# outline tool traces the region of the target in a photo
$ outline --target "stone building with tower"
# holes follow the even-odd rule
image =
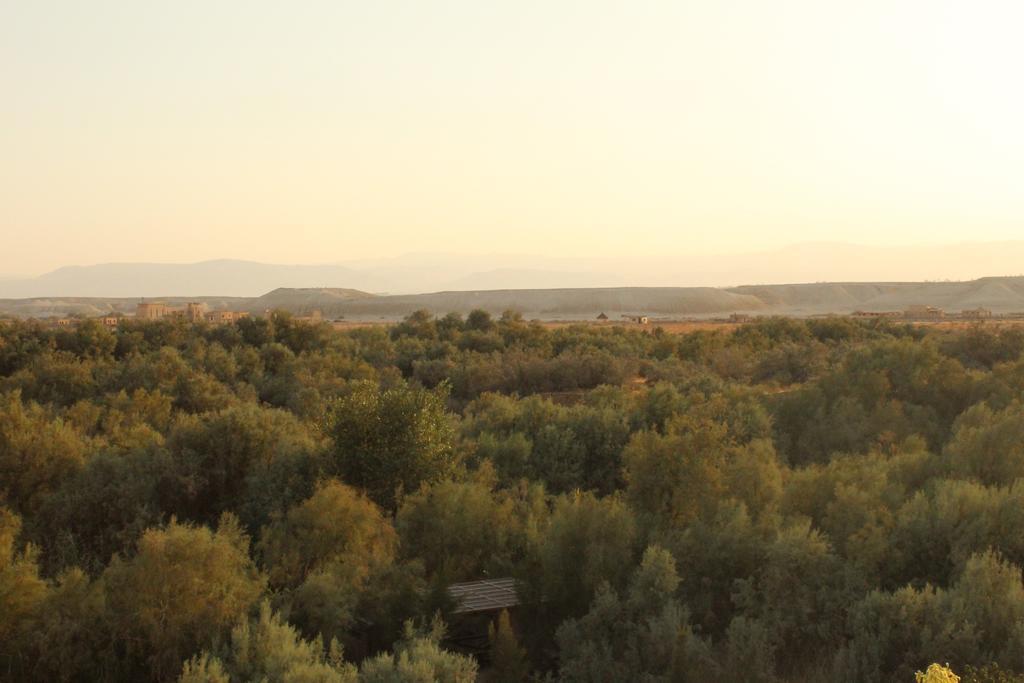
[[[235,311],[208,311],[205,304],[197,302],[189,302],[183,307],[172,307],[160,302],[149,302],[143,301],[137,304],[135,318],[139,320],[159,320],[172,317],[181,318],[193,323],[206,322],[214,324],[232,323],[249,316],[249,312]]]
[[[171,309],[166,304],[157,302],[147,302],[143,301],[137,304],[136,309],[135,318],[141,320],[159,320],[171,314]]]

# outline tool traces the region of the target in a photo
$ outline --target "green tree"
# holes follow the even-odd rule
[[[51,571],[76,565],[94,575],[100,573],[114,554],[127,552],[147,528],[158,526],[164,519],[165,512],[176,505],[172,491],[176,488],[177,472],[171,454],[164,448],[154,446],[128,449],[105,449],[93,455],[82,469],[66,480],[44,503],[33,521],[33,533],[45,550],[44,563]]]
[[[466,329],[470,330],[474,330],[482,332],[489,332],[494,328],[495,324],[490,313],[481,309],[474,309],[467,316],[465,324]]]
[[[67,681],[102,680],[110,677],[110,672],[117,669],[110,663],[112,647],[116,647],[109,631],[102,584],[98,581],[92,581],[79,569],[70,569],[61,574],[50,588],[31,622],[31,636],[24,645],[26,654],[32,658],[32,668],[23,672],[27,680],[50,681]]]
[[[727,426],[717,422],[683,423],[679,421],[669,426],[667,434],[645,431],[636,433],[624,452],[627,500],[649,526],[662,529],[681,528],[698,516],[709,511],[726,490],[725,464],[730,444]]]
[[[470,657],[445,651],[439,646],[444,634],[444,624],[436,618],[429,629],[417,631],[408,621],[403,639],[396,643],[394,653],[378,655],[363,662],[359,674],[359,683],[410,683],[422,681],[443,681],[453,683],[471,683],[477,679],[477,663]]]
[[[636,524],[631,510],[617,497],[599,499],[592,494],[578,492],[557,498],[547,527],[538,532],[531,558],[525,565],[526,580],[522,588],[531,647],[547,639],[556,626],[568,617],[580,616],[586,612],[600,586],[607,583],[616,590],[624,586],[635,560],[637,537]]]
[[[691,618],[702,633],[719,640],[724,638],[726,630],[736,613],[736,606],[733,599],[738,582],[746,580],[755,575],[767,558],[767,549],[777,532],[772,520],[754,521],[745,506],[732,500],[720,502],[713,514],[693,522],[681,533],[669,534],[661,539],[676,559],[681,577],[686,577],[679,589],[680,596],[691,612]]]
[[[350,487],[333,480],[322,483],[311,497],[288,512],[286,516],[265,529],[258,545],[272,584],[279,587],[294,586],[306,579],[311,573],[333,564],[342,564],[354,567],[357,574],[366,575],[376,566],[388,564],[393,560],[397,546],[397,537],[390,523],[373,502]]]
[[[86,457],[87,447],[79,433],[61,419],[51,419],[43,408],[35,404],[23,404],[19,391],[0,395],[0,497],[17,512],[23,514],[34,511],[46,496],[82,467]]]
[[[1018,401],[1014,401],[998,413],[984,404],[979,404],[965,411],[956,421],[953,435],[944,452],[948,470],[956,476],[975,479],[986,485],[1008,485],[1024,477],[1024,406]]]
[[[488,672],[488,680],[492,683],[517,683],[527,680],[529,673],[529,664],[526,651],[520,646],[507,611],[503,609],[499,614],[496,623],[488,624],[488,638],[490,646],[490,666]]]
[[[728,494],[744,503],[751,512],[758,514],[773,510],[782,494],[784,470],[779,462],[772,442],[767,439],[758,439],[749,443],[731,448],[727,454],[727,459],[724,465],[724,485]]]
[[[507,575],[524,555],[527,542],[526,527],[542,514],[537,490],[496,491],[490,470],[486,469],[472,480],[465,482],[444,481],[425,486],[416,493],[405,498],[396,516],[396,527],[400,537],[403,556],[423,560],[427,572],[449,582],[466,581],[488,575],[493,576]]]
[[[279,681],[319,683],[357,683],[356,667],[341,661],[340,652],[336,646],[326,653],[321,640],[305,641],[294,628],[272,611],[268,602],[261,603],[258,617],[252,620],[244,619],[232,629],[229,646],[220,657],[208,651],[193,657],[185,663],[177,683],[217,683],[231,681]]]
[[[780,670],[789,673],[811,660],[830,654],[842,642],[846,607],[860,591],[860,582],[833,552],[826,538],[805,521],[787,525],[767,547],[764,562],[751,577],[737,581],[732,598],[746,616],[754,618],[766,629],[775,647]]]
[[[738,616],[731,621],[726,633],[723,669],[723,679],[727,681],[748,681],[752,683],[773,683],[778,680],[776,673],[776,658],[777,642],[769,628],[759,621],[742,616]]]
[[[216,531],[172,522],[164,529],[149,530],[140,538],[135,556],[127,560],[115,559],[102,576],[116,640],[122,644],[130,659],[128,665],[139,675],[147,669],[154,680],[162,680],[174,674],[186,657],[224,636],[263,592],[265,581],[248,556],[248,539],[234,518],[225,514]]]
[[[963,683],[1020,683],[1024,682],[1024,674],[1018,673],[1008,669],[1005,669],[994,663],[990,663],[983,666],[978,667],[967,665],[964,670]]]
[[[231,680],[219,659],[204,654],[188,660],[184,663],[182,672],[178,679],[178,683],[231,683]]]
[[[96,393],[97,389],[96,373],[102,363],[91,359],[81,359],[69,352],[53,351],[36,357],[25,367],[6,378],[0,379],[0,391],[11,390],[20,391],[25,399],[53,406],[69,406],[80,400],[86,399]]]
[[[622,597],[606,583],[599,589],[589,612],[580,618],[567,620],[557,630],[560,680],[584,683],[614,680],[673,681],[704,681],[715,674],[709,647],[693,633],[688,622],[688,613],[675,598],[679,579],[672,556],[662,549],[652,546],[647,549],[640,565],[632,576],[628,589]]]
[[[274,464],[275,460],[299,457],[312,458],[319,446],[305,425],[285,411],[244,404],[209,414],[182,419],[176,426],[167,442],[179,465],[186,495],[178,514],[194,521],[213,522],[224,512],[238,510],[246,501],[250,479]]]
[[[379,581],[388,576],[397,551],[398,538],[392,526],[373,502],[350,487],[334,480],[320,485],[312,497],[290,510],[285,517],[265,528],[258,546],[273,587],[283,591],[281,598],[290,608],[293,620],[308,633],[342,638],[359,614],[362,601],[388,602],[384,595],[373,591],[385,592]]]
[[[396,491],[415,492],[423,483],[445,479],[458,463],[453,444],[454,431],[450,415],[445,408],[447,389],[443,387],[430,391],[404,386],[382,389],[365,382],[356,384],[351,394],[340,400],[335,408],[330,432],[335,444],[327,468],[348,483],[366,491],[373,500],[386,509],[395,509]]]
[[[26,642],[31,636],[35,618],[47,595],[47,585],[39,575],[35,549],[30,546],[19,552],[17,542],[21,527],[20,517],[5,508],[0,508],[0,671],[18,671],[28,666]]]
[[[876,591],[870,593],[851,610],[850,626],[853,636],[848,647],[838,656],[838,668],[844,675],[844,680],[873,681],[908,679],[926,662],[947,661],[957,670],[969,664],[976,667],[991,663],[1013,668],[1024,653],[1024,588],[1019,567],[1006,563],[992,552],[972,556],[953,585],[948,590],[927,585],[920,589],[908,586],[891,593]]]

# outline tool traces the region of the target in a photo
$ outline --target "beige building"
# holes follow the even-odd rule
[[[931,306],[923,305],[911,305],[904,312],[905,317],[915,319],[940,319],[945,317],[945,310]]]
[[[208,323],[217,324],[224,324],[236,322],[241,319],[250,317],[248,312],[230,311],[214,311],[205,314],[205,319]]]
[[[203,321],[214,324],[232,323],[249,316],[248,312],[232,311],[207,311],[205,304],[197,302],[190,302],[183,308],[169,306],[163,303],[155,302],[140,302],[136,308],[136,320],[158,320],[168,318],[180,318],[195,323]]]
[[[903,315],[899,312],[889,311],[884,311],[880,312],[876,311],[869,311],[857,310],[852,313],[851,316],[857,318],[899,318]]]
[[[991,310],[980,307],[975,309],[965,309],[961,311],[960,316],[961,318],[978,320],[985,319],[990,319],[994,316]]]
[[[206,308],[204,304],[193,302],[187,304],[185,312],[185,317],[192,322],[202,322],[205,318]]]
[[[135,318],[141,320],[158,320],[165,317],[171,313],[171,309],[166,304],[153,302],[141,302],[137,304]]]

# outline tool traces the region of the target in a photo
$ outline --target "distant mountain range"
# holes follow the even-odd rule
[[[992,277],[963,282],[901,283],[828,283],[742,286],[733,288],[673,287],[561,288],[454,291],[409,295],[376,295],[352,289],[326,288],[279,288],[259,297],[167,297],[160,300],[178,307],[188,301],[201,301],[211,310],[228,309],[258,313],[277,308],[304,315],[319,309],[327,319],[342,318],[355,321],[394,321],[422,308],[437,315],[453,312],[466,313],[478,307],[496,314],[512,309],[531,319],[590,320],[602,312],[614,320],[623,315],[646,315],[668,319],[719,317],[734,313],[804,316],[829,313],[848,314],[857,311],[902,311],[913,305],[930,305],[953,311],[983,307],[1000,314],[1024,312],[1024,277]],[[80,315],[95,316],[111,313],[133,313],[138,298],[42,298],[0,300],[0,314],[27,317]]]
[[[142,296],[177,304],[199,299],[212,309],[229,308],[258,312],[277,307],[300,313],[318,309],[327,316],[373,320],[398,318],[421,308],[437,313],[483,308],[498,313],[509,308],[537,318],[590,318],[603,311],[610,316],[643,313],[666,317],[709,316],[740,312],[804,315],[872,310],[900,310],[917,303],[953,310],[983,306],[999,313],[1024,311],[1024,278],[1015,275],[1024,269],[1024,241],[923,247],[869,247],[830,243],[797,245],[774,251],[715,257],[697,254],[657,259],[557,259],[517,255],[413,254],[395,258],[328,265],[280,265],[228,260],[183,264],[130,263],[67,267],[30,279],[0,279],[0,314],[21,316],[90,315],[132,311]]]
[[[752,283],[875,282],[967,281],[994,275],[1011,276],[1024,274],[1024,241],[913,247],[876,247],[830,243],[801,244],[770,251],[720,255],[693,253],[641,258],[624,255],[618,258],[551,258],[523,255],[410,254],[393,258],[320,265],[277,265],[235,260],[220,260],[186,264],[118,263],[67,267],[33,278],[0,278],[0,298],[61,297],[258,297],[277,288],[345,288],[380,294],[412,294],[445,291],[469,291],[523,289],[611,288],[630,286],[661,287],[728,287]]]
[[[310,265],[296,266],[264,264],[233,260],[217,260],[190,264],[121,263],[64,267],[36,278],[0,281],[0,296],[7,298],[50,297],[151,297],[188,296],[247,297],[257,296],[278,287],[319,287],[343,284],[355,278],[352,270],[341,266],[322,266]]]
[[[218,260],[187,264],[119,263],[64,267],[34,278],[0,278],[0,298],[77,297],[255,297],[277,288],[348,288],[381,293],[406,293],[456,289],[462,290],[529,287],[541,288],[607,286],[623,282],[620,277],[586,270],[570,271],[517,265],[530,261],[529,257],[500,257],[488,259],[484,265],[499,264],[495,268],[479,271],[472,269],[479,260],[444,255],[424,256],[413,255],[392,260],[331,265],[277,265],[235,260]]]

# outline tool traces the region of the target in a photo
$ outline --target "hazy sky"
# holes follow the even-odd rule
[[[224,256],[275,262],[331,262],[419,251],[536,253],[554,257],[749,251],[790,243],[831,240],[880,245],[1024,238],[1024,39],[1024,4],[1018,0],[687,0],[343,1],[176,0],[172,2],[0,0],[0,273],[38,273],[61,265],[116,261],[193,261]]]

